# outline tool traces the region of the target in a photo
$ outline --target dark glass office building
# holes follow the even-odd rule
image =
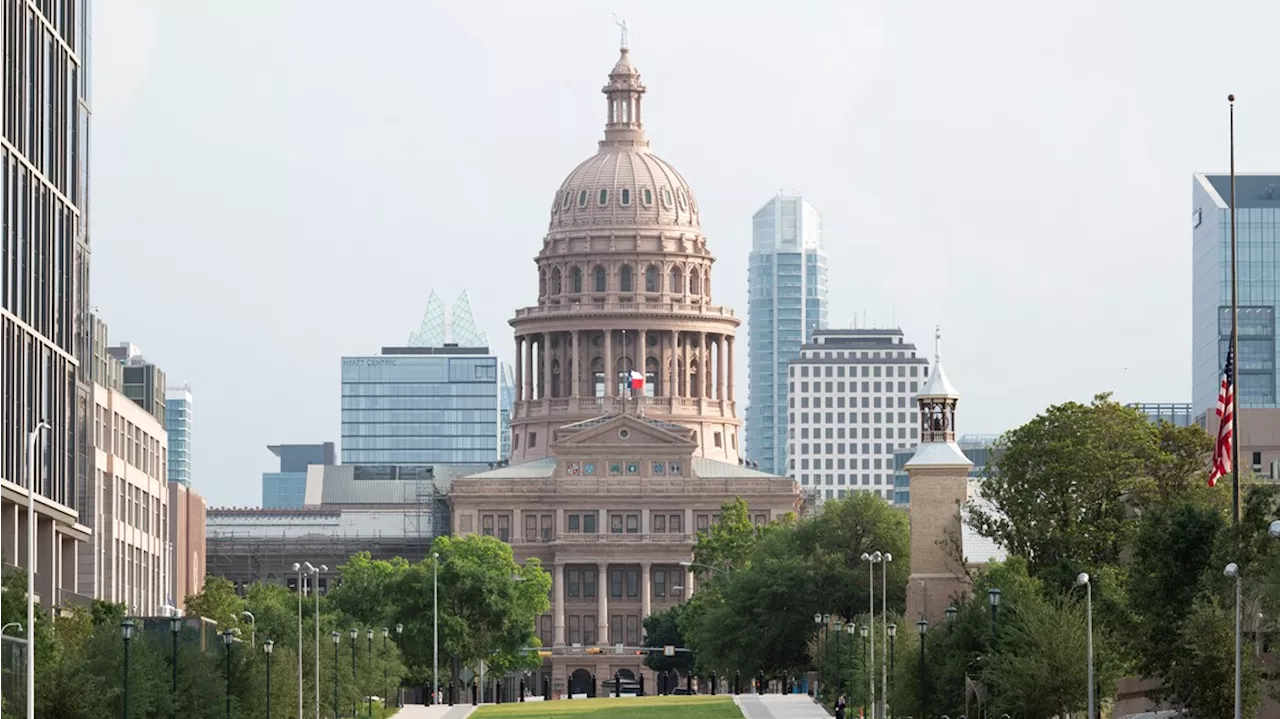
[[[444,347],[383,348],[380,356],[342,358],[342,419],[341,460],[343,464],[378,465],[484,464],[500,459],[501,411],[498,359],[486,348]]]
[[[0,0],[0,40],[3,44],[3,81],[0,85],[0,277],[0,478],[21,485],[26,485],[25,449],[27,435],[41,419],[51,425],[42,444],[37,491],[54,504],[38,506],[36,588],[43,603],[49,606],[75,590],[74,551],[87,535],[77,524],[78,488],[85,486],[92,471],[92,439],[88,424],[92,401],[89,295],[89,90],[90,24],[88,0]],[[3,532],[3,559],[6,564],[26,565],[26,552],[20,552],[15,532]],[[5,497],[2,508],[6,528],[26,525],[19,509],[26,502]]]

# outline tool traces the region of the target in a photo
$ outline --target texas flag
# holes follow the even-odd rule
[[[628,374],[628,385],[631,390],[635,391],[643,389],[645,382],[645,378],[643,374],[635,371],[630,371]]]

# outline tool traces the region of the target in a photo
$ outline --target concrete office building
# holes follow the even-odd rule
[[[537,622],[536,632],[552,654],[531,680],[536,688],[549,681],[553,695],[587,693],[596,677],[646,678],[647,687],[656,687],[654,676],[631,650],[587,654],[586,646],[639,645],[645,616],[685,600],[698,581],[679,564],[691,560],[696,532],[711,526],[724,502],[738,496],[747,502],[754,522],[763,523],[797,510],[802,499],[795,481],[747,468],[739,463],[739,428],[733,393],[733,347],[738,318],[712,301],[710,268],[714,260],[700,227],[699,205],[688,184],[672,166],[652,153],[641,122],[645,88],[625,46],[604,85],[607,124],[597,152],[574,168],[553,196],[549,228],[535,260],[539,275],[537,306],[518,309],[513,320],[517,357],[511,464],[454,480],[450,494],[454,532],[490,534],[510,543],[519,562],[536,556],[553,575],[552,609]]]
[[[126,605],[129,614],[145,615],[162,613],[161,606],[167,604],[171,593],[169,551],[169,493],[167,475],[167,437],[160,422],[138,404],[115,389],[95,385],[95,466],[101,498],[93,519],[93,554],[80,563],[80,585],[91,588],[94,598]]]
[[[501,433],[501,409],[499,379],[499,360],[484,347],[445,346],[441,347],[385,347],[379,356],[342,358],[341,380],[342,404],[342,463],[366,465],[416,465],[486,463],[499,460]]]
[[[1178,427],[1184,427],[1197,424],[1192,403],[1131,403],[1126,406],[1136,409],[1146,416],[1153,424],[1163,421]]]
[[[169,457],[168,480],[190,488],[192,481],[192,468],[193,396],[189,385],[184,384],[180,386],[169,386],[165,392],[165,426],[169,439]]]
[[[171,562],[170,568],[171,584],[170,596],[167,603],[180,609],[185,609],[185,599],[203,591],[206,574],[206,523],[207,505],[206,500],[187,485],[176,482],[169,482],[170,497],[168,530]]]
[[[27,3],[10,0],[2,4],[6,28],[28,28],[29,32],[3,32],[3,73],[0,130],[5,141],[0,150],[0,532],[0,551],[4,564],[24,567],[34,558],[34,592],[47,608],[77,592],[77,551],[90,534],[78,516],[81,488],[93,480],[92,436],[91,331],[89,304],[90,230],[89,211],[89,93],[90,21],[87,2]],[[25,452],[28,436],[42,420],[52,427],[40,435],[35,488],[35,547],[28,547],[26,509],[30,497]]]
[[[914,447],[919,440],[914,396],[928,379],[929,365],[899,329],[819,329],[786,368],[787,474],[800,482],[801,486],[821,500],[844,495],[844,491],[871,491],[891,502],[894,497],[894,451]]]
[[[753,240],[749,263],[748,290],[748,356],[749,404],[746,415],[749,450],[748,458],[757,462],[763,471],[786,474],[787,433],[787,366],[816,331],[827,327],[827,266],[823,243],[821,214],[802,197],[780,195],[764,205],[753,217]]]
[[[305,504],[307,474],[309,465],[335,465],[336,455],[334,443],[327,442],[318,444],[285,444],[268,446],[269,450],[279,458],[279,471],[262,474],[262,507],[266,509],[299,508]]]

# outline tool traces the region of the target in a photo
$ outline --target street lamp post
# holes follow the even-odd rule
[[[874,566],[883,560],[884,556],[881,552],[876,551],[869,554],[864,552],[861,556],[862,560],[868,562],[869,578],[869,651],[870,655],[868,667],[869,695],[869,701],[872,718],[876,713],[875,684],[875,674],[874,670],[875,658],[875,644],[874,617],[875,613],[874,590]]]
[[[388,666],[387,660],[388,650],[388,646],[389,628],[383,627],[381,631],[383,642],[384,685],[383,702],[384,707],[386,706],[387,698],[389,691]]]
[[[298,597],[298,609],[297,613],[298,627],[298,649],[297,653],[298,667],[298,718],[302,719],[304,710],[303,701],[303,600],[305,593],[304,577],[302,571],[302,564],[295,562],[292,566],[292,570],[297,573],[297,583],[296,590]]]
[[[863,640],[863,653],[864,665],[867,669],[868,674],[872,676],[871,684],[874,685],[874,675],[868,662],[868,640],[870,631],[867,625],[859,625],[859,632]],[[875,701],[872,699],[864,698],[863,707],[863,717],[868,716],[868,701]]]
[[[246,610],[240,613],[240,617],[246,617],[249,619],[251,626],[251,648],[256,650],[256,618],[252,612]]]
[[[272,657],[274,642],[268,638],[264,643],[263,648],[267,658],[266,663],[266,719],[270,719],[271,715],[271,673]]]
[[[334,667],[333,684],[334,690],[333,702],[334,718],[337,719],[340,713],[339,702],[339,679],[338,675],[339,655],[339,647],[341,638],[341,634],[336,631],[332,631],[330,635],[334,646]]]
[[[26,655],[26,678],[27,692],[26,699],[27,719],[35,719],[35,643],[34,632],[35,618],[34,614],[36,525],[35,511],[37,475],[36,456],[37,445],[41,431],[51,431],[51,426],[48,422],[40,420],[27,436],[26,459],[28,476],[27,537],[27,579],[26,602],[27,615],[25,624],[27,632]]]
[[[373,669],[373,647],[374,631],[372,628],[368,628],[366,633],[368,649],[368,666],[371,676]],[[372,719],[372,694],[370,691],[367,696],[367,716]]]
[[[432,555],[433,561],[432,565],[433,571],[433,685],[433,702],[437,701],[440,683],[438,675],[439,669],[438,659],[439,643],[438,616],[438,576],[439,554],[434,551]],[[396,630],[400,632],[400,626]]]
[[[998,646],[997,622],[998,616],[998,609],[1001,599],[1001,589],[992,587],[988,591],[988,598],[991,611],[991,625],[992,645],[994,649]]]
[[[896,624],[891,623],[886,625],[886,632],[888,640],[888,674],[892,675],[894,667],[894,651],[896,643]],[[887,680],[886,683],[882,688],[887,707],[888,692],[887,691]],[[888,714],[886,709],[886,715]]]
[[[1085,585],[1086,591],[1087,658],[1088,696],[1088,711],[1086,719],[1095,719],[1095,697],[1094,674],[1093,641],[1092,610],[1091,587],[1089,574],[1081,572],[1077,577],[1076,582],[1077,586]]]
[[[857,631],[857,626],[850,620],[845,626],[845,634],[849,637],[848,641],[851,651],[854,640],[854,636]],[[851,676],[853,673],[851,670]]]
[[[920,640],[920,686],[919,690],[920,708],[920,717],[927,717],[926,708],[927,699],[926,688],[927,684],[926,677],[926,640],[928,628],[928,622],[921,618],[917,623],[917,627]]]
[[[121,625],[121,631],[124,647],[124,657],[122,679],[122,719],[128,719],[129,670],[130,658],[130,647],[136,623],[131,619],[125,619]],[[29,644],[34,641],[34,637],[28,637]]]
[[[171,668],[172,674],[171,695],[171,715],[172,719],[176,719],[177,715],[178,646],[179,635],[182,627],[183,618],[175,616],[170,618],[170,625],[172,641],[172,649]]]
[[[404,627],[403,623],[398,623],[395,628],[397,636],[397,640],[398,648],[402,643],[402,638]],[[403,691],[402,687],[398,687],[397,692],[397,706],[403,707]],[[437,690],[438,692],[438,682],[436,682]]]
[[[814,622],[818,629],[818,642],[823,653],[823,657],[825,660],[825,637],[823,623],[823,615],[820,613],[815,613],[814,618]],[[818,675],[818,685],[815,690],[815,698],[820,700],[822,691],[825,687],[825,661],[819,666]]]
[[[1242,592],[1241,575],[1238,564],[1232,562],[1225,567],[1224,575],[1235,580],[1235,664],[1234,687],[1234,719],[1241,719],[1242,704],[1241,689],[1241,679],[1242,641],[1241,628]]]
[[[353,679],[356,689],[356,696],[353,696],[353,717],[358,716],[358,698],[359,688],[357,678],[357,650],[359,631],[357,627],[352,627],[348,633],[352,647],[352,661]]]
[[[882,582],[881,610],[884,615],[884,620],[882,624],[885,633],[883,637],[885,646],[888,644],[887,603],[887,578],[888,564],[893,561],[893,555],[886,551],[882,556],[882,564],[881,568]],[[881,707],[880,714],[883,718],[888,716],[888,696],[887,692],[888,678],[888,671],[883,650],[880,660],[881,674]]]
[[[231,719],[231,650],[234,639],[234,633],[230,628],[222,632],[225,649],[225,684],[226,686],[225,697],[226,719]]]
[[[834,622],[834,631],[836,640],[835,645],[835,651],[836,693],[837,699],[842,692],[843,684],[843,678],[841,670],[841,655],[840,642],[844,627],[844,621],[837,615]]]
[[[315,624],[315,641],[316,651],[314,664],[315,678],[315,705],[316,719],[320,719],[320,661],[319,657],[320,635],[320,621],[318,580],[321,573],[328,573],[328,565],[321,564],[318,568],[307,564],[308,569],[312,576],[312,592],[314,596],[315,606],[314,618]]]
[[[948,635],[953,632],[954,622],[958,613],[957,608],[953,605],[949,605],[944,612],[944,614],[946,619]]]

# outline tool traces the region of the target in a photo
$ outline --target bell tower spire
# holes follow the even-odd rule
[[[605,139],[600,142],[600,148],[615,147],[627,147],[647,149],[649,144],[643,130],[641,110],[642,97],[646,90],[629,55],[629,31],[625,20],[619,20],[615,14],[615,20],[620,29],[620,56],[609,75],[609,83],[602,88],[607,100]]]

